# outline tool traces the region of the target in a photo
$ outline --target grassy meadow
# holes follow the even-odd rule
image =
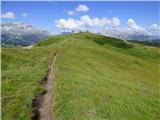
[[[12,48],[2,48],[2,120],[27,120],[31,119],[32,111],[32,101],[35,96],[43,91],[43,89],[39,83],[46,73],[51,62],[51,56],[58,50],[58,55],[56,63],[54,84],[53,91],[53,112],[54,120],[160,120],[160,93],[159,62],[160,52],[158,47],[152,47],[136,43],[125,42],[121,40],[106,37],[89,33],[77,33],[79,34],[66,35],[62,35],[51,37],[46,40],[40,42],[30,49]]]
[[[18,48],[2,48],[2,90],[2,119],[5,120],[28,120],[31,118],[32,112],[32,101],[36,95],[42,92],[43,92],[43,90],[39,83],[40,83],[43,78],[45,75],[49,65],[51,56],[54,53],[55,49],[50,47],[42,48],[38,48],[38,47],[30,50]]]

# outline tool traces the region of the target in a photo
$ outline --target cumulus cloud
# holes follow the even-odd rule
[[[70,10],[66,12],[68,13],[66,14],[70,15],[74,15],[74,11],[72,10]]]
[[[154,30],[152,31],[159,30],[160,29],[157,24],[154,24],[150,26],[149,29],[150,30]]]
[[[75,10],[78,12],[85,12],[89,11],[89,7],[86,5],[84,5],[80,4],[79,6],[78,4],[78,8],[77,6]]]
[[[129,29],[137,31],[141,31],[145,29],[144,28],[138,25],[134,19],[130,18],[129,18],[127,22],[127,25]]]
[[[67,19],[60,19],[55,21],[57,27],[62,29],[63,30],[82,30],[83,28],[83,23],[81,21],[73,19],[74,18],[71,18]]]
[[[87,15],[83,15],[85,16],[80,17],[80,19],[84,24],[85,25],[91,27],[93,25],[92,22],[91,18]]]
[[[109,19],[104,17],[102,18],[91,18],[90,16],[86,15],[82,16],[81,15],[80,19],[75,19],[71,18],[67,19],[60,19],[55,21],[56,26],[61,29],[64,30],[82,30],[80,31],[85,30],[94,30],[92,29],[96,30],[94,29],[98,30],[102,29],[106,26],[115,26],[119,25],[120,21],[119,21],[116,19],[118,18],[113,18],[114,22],[112,24],[112,20]],[[117,22],[116,24],[117,21],[118,21],[118,24]]]
[[[148,31],[150,34],[160,36],[160,26],[159,28],[157,24],[155,24],[151,25],[148,29]]]
[[[112,36],[119,37],[119,38],[132,39],[139,36],[139,40],[140,39],[142,38],[140,36],[144,37],[145,35],[146,39],[148,35],[149,36],[153,38],[159,38],[160,34],[160,27],[156,24],[154,24],[147,28],[144,28],[140,26],[132,19],[128,19],[127,23],[127,27],[123,28],[119,27],[120,25],[120,20],[118,17],[114,17],[110,19],[109,19],[105,17],[101,18],[95,17],[97,18],[91,18],[91,17],[87,15],[83,15],[85,16],[82,16],[78,19],[68,18],[70,19],[61,19],[55,20],[55,23],[58,28],[63,32],[68,32],[75,31],[73,32],[84,31],[88,31],[96,33],[99,33]],[[105,31],[107,32],[104,32]]]
[[[101,18],[91,18],[87,15],[83,15],[85,16],[80,17],[80,19],[84,24],[85,26],[90,27],[101,27],[106,25],[110,25],[111,21],[109,19],[105,18],[106,17],[99,19]]]
[[[10,12],[7,12],[3,14],[2,14],[1,18],[7,18],[11,19],[16,18],[16,17],[14,13],[9,11]]]
[[[89,7],[87,5],[83,5],[82,4],[78,5],[74,10],[71,10],[67,11],[68,16],[69,15],[73,15],[79,12],[85,12],[89,11]]]
[[[111,20],[113,26],[116,27],[120,26],[120,19],[117,17],[113,17]]]

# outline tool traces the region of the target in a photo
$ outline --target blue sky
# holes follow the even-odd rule
[[[120,21],[120,26],[118,27],[125,27],[127,22],[129,18],[132,18],[136,23],[137,24],[146,28],[154,24],[155,24],[159,25],[160,23],[158,16],[159,16],[159,12],[160,2],[152,2],[154,1],[146,2],[140,2],[136,1],[132,2],[131,1],[119,2],[110,2],[106,1],[100,2],[97,1],[93,2],[84,2],[86,1],[80,2],[66,2],[68,1],[62,2],[52,2],[47,2],[26,1],[20,2],[3,1],[2,4],[2,22],[20,22],[20,21],[37,27],[43,29],[50,31],[52,33],[56,33],[59,29],[56,25],[55,20],[65,19],[66,20],[70,18],[74,19],[79,20],[81,16],[88,15],[91,19],[94,18],[98,18],[100,19],[104,17],[110,19],[114,18],[112,17],[117,17]],[[83,5],[87,6],[88,10],[76,11],[76,9],[79,5]],[[9,17],[5,16],[6,12],[11,12],[15,15],[11,17]],[[68,11],[70,11],[74,12],[74,14],[69,16]]]

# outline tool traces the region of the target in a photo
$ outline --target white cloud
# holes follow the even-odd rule
[[[7,12],[3,14],[2,14],[1,18],[10,18],[11,19],[16,18],[15,14],[12,12]]]
[[[111,25],[111,20],[108,19],[108,18],[102,17],[104,18],[100,19],[100,21],[99,25],[102,26],[107,25]]]
[[[148,29],[148,31],[150,34],[160,36],[160,26],[159,28],[157,24],[155,24],[151,25]]]
[[[85,16],[80,17],[80,20],[83,22],[85,26],[90,27],[101,27],[106,25],[110,25],[110,23],[111,23],[109,19],[105,18],[105,17],[101,19],[97,18],[91,18],[87,15],[83,15]]]
[[[93,25],[92,22],[91,18],[87,15],[83,15],[85,16],[81,16],[80,19],[85,25],[91,27]]]
[[[150,26],[149,29],[152,30],[159,30],[160,29],[157,24],[154,24]]]
[[[108,25],[111,25],[111,20],[110,20],[106,18],[105,17],[100,19],[101,18],[92,18],[87,15],[83,15],[85,16],[81,16],[80,19],[75,19],[71,18],[67,19],[60,19],[55,21],[57,27],[63,30],[85,30],[98,29],[98,30],[103,28],[104,27]]]
[[[70,18],[68,19],[64,19],[56,20],[55,22],[57,27],[62,29],[63,30],[76,30],[80,29],[83,25],[83,23],[81,21]]]
[[[113,26],[116,27],[120,26],[120,19],[117,17],[113,17],[111,20]]]
[[[79,6],[78,4],[78,8],[77,6],[75,10],[78,12],[85,12],[89,11],[89,7],[85,5],[80,4]]]
[[[156,24],[154,24],[148,28],[144,28],[140,26],[132,19],[128,19],[127,23],[127,27],[125,28],[117,27],[120,26],[120,20],[118,17],[114,17],[110,19],[109,19],[105,17],[101,18],[95,17],[97,18],[91,18],[91,17],[87,15],[83,15],[85,16],[82,16],[78,19],[68,18],[70,19],[61,19],[55,20],[55,22],[56,26],[62,30],[62,32],[80,31],[84,31],[88,30],[91,32],[104,34],[112,37],[116,37],[126,39],[131,39],[136,38],[141,39],[141,36],[143,39],[144,35],[147,39],[147,36],[151,36],[152,38],[156,38],[160,36],[160,29],[158,25]],[[107,32],[104,32],[105,31]]]
[[[74,15],[76,13],[81,12],[85,12],[89,11],[89,7],[85,5],[79,4],[81,5],[79,5],[73,10],[71,10],[67,11],[67,14],[70,15]],[[65,9],[65,11],[66,11],[66,10]]]
[[[68,13],[66,14],[70,15],[74,15],[74,11],[72,10],[70,10],[66,12]]]
[[[145,29],[144,28],[138,25],[135,21],[136,20],[134,20],[131,18],[129,18],[127,22],[127,25],[129,29],[137,31],[141,31]]]

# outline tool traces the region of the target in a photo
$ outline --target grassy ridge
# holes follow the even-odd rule
[[[55,82],[53,91],[54,105],[53,113],[56,120],[159,120],[160,118],[159,112],[160,108],[159,80],[159,70],[158,66],[160,53],[159,52],[159,48],[145,46],[137,44],[133,44],[115,39],[104,37],[104,36],[87,33],[81,33],[77,34],[51,37],[47,40],[39,42],[36,46],[29,50],[17,49],[2,49],[2,118],[9,120],[15,119],[20,120],[20,119],[27,120],[31,118],[31,103],[34,96],[44,90],[40,87],[39,82],[46,72],[50,61],[50,57],[53,53],[53,52],[58,50],[58,56],[56,64],[56,71]]]
[[[112,44],[105,44],[105,46],[102,46],[94,42],[90,39],[85,38],[77,40],[76,39],[69,42],[71,44],[62,50],[58,61],[57,68],[58,72],[57,73],[55,91],[55,105],[54,113],[57,120],[157,120],[160,118],[159,113],[160,106],[159,95],[159,75],[158,62],[152,63],[151,61],[156,59],[158,61],[158,57],[154,55],[159,55],[157,47],[153,50],[153,52],[151,48],[141,48],[141,46],[137,46],[133,48],[129,49],[116,47]],[[147,58],[139,53],[146,53],[148,55]],[[152,51],[153,53],[147,53]],[[119,52],[117,51],[122,50]]]

